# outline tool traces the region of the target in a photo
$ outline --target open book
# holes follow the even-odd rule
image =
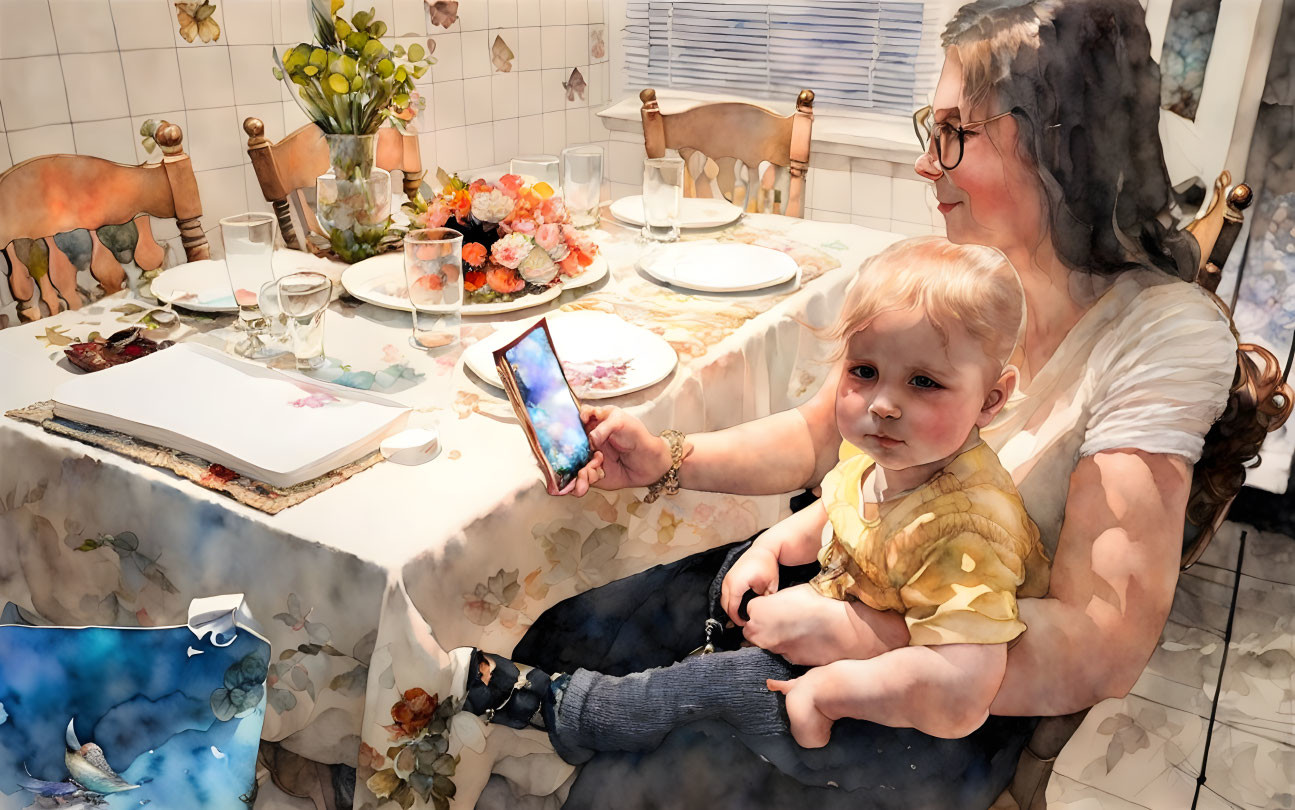
[[[279,487],[288,487],[319,476],[375,451],[384,438],[404,428],[411,411],[397,402],[359,390],[322,383],[234,358],[202,345],[180,344],[129,363],[72,379],[55,389],[54,412],[57,417],[119,432],[200,457],[248,477]]]

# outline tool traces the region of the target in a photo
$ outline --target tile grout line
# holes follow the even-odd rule
[[[81,154],[76,142],[75,128],[72,121],[69,96],[66,73],[63,69],[62,60],[62,54],[57,31],[52,18],[52,8],[48,0],[46,0],[46,8],[55,42],[56,58],[59,68],[60,80],[63,85],[65,93],[64,101],[67,112],[67,122],[71,135],[74,153]]]
[[[113,25],[114,40],[118,45],[118,59],[122,72],[123,88],[127,112],[127,119],[130,125],[130,144],[134,152],[135,140],[137,130],[134,126],[134,115],[129,98],[129,92],[126,86],[125,66],[114,14],[111,2],[109,2],[109,15]],[[147,151],[146,156],[140,165],[148,162]],[[152,218],[150,214],[150,227]]]

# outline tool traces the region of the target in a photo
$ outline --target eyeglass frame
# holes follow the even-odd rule
[[[952,171],[960,164],[965,154],[965,135],[971,128],[983,126],[996,120],[1013,115],[1016,110],[1009,110],[980,121],[954,127],[946,122],[938,123],[949,128],[958,134],[959,158],[950,166],[944,162],[939,139],[935,137],[936,124],[931,124],[928,128],[926,122],[934,115],[933,105],[926,105],[913,112],[912,121],[915,133],[925,152],[930,152],[931,142],[935,142],[935,152],[938,164],[943,171]],[[923,137],[922,131],[925,127],[927,134]]]

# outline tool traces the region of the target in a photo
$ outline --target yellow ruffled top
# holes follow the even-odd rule
[[[1026,627],[1018,618],[1017,596],[1038,597],[1047,593],[1051,564],[1012,480],[992,449],[982,441],[959,455],[926,484],[894,500],[880,503],[878,519],[866,521],[861,517],[861,483],[875,463],[851,445],[843,442],[840,463],[823,479],[822,492],[832,531],[818,557],[823,571],[811,582],[819,593],[837,599],[857,599],[874,608],[903,612],[910,632],[910,644],[924,646],[955,643],[1003,643],[1015,639]]]

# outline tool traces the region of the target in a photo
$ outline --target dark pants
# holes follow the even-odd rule
[[[897,729],[857,720],[840,720],[834,725],[830,744],[823,749],[802,749],[791,738],[747,740],[721,721],[701,721],[671,733],[659,749],[648,753],[601,753],[582,767],[565,806],[569,808],[753,808],[813,807],[822,810],[839,807],[857,810],[972,810],[989,807],[1009,783],[1021,751],[1038,719],[991,716],[977,732],[956,741],[936,738],[911,729]],[[553,673],[583,668],[617,676],[671,664],[705,642],[704,626],[711,609],[709,588],[732,545],[657,567],[569,599],[544,612],[514,650],[513,658]],[[812,565],[782,570],[782,587],[806,581],[818,568]],[[732,631],[725,640],[732,647],[741,637]]]

